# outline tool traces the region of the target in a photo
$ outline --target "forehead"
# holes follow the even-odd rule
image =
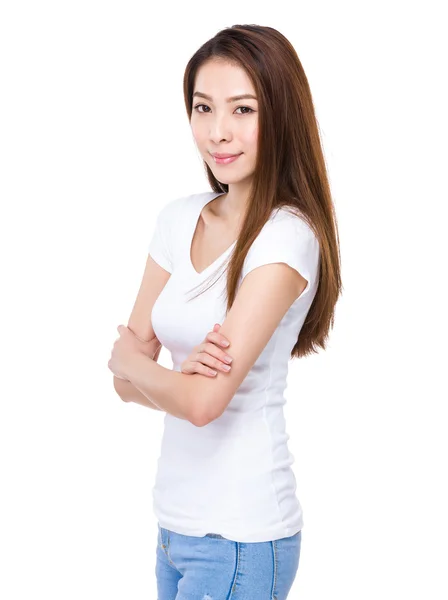
[[[238,65],[232,64],[223,60],[214,59],[206,62],[198,70],[195,81],[193,92],[199,91],[212,96],[214,99],[225,98],[238,94],[249,93],[256,95],[255,89],[249,77],[244,69]]]

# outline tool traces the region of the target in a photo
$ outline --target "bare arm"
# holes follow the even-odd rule
[[[163,412],[162,409],[157,406],[144,395],[129,381],[118,378],[114,376],[114,388],[117,393],[124,402],[133,402],[152,409]],[[150,353],[153,354],[153,360],[157,362],[162,346],[157,338],[155,336],[150,342],[154,344],[150,349]]]
[[[147,340],[147,349],[144,351],[147,356],[157,362],[162,345],[157,338],[151,323],[150,315],[155,302],[161,292],[169,279],[170,274],[155,262],[148,253],[144,272],[138,293],[127,326],[140,340]],[[161,411],[162,410],[138,390],[131,382],[118,378],[114,376],[114,389],[123,401],[128,402],[134,402],[155,410]]]
[[[198,410],[200,403],[194,392],[197,380],[191,376],[159,365],[149,357],[140,352],[133,355],[132,359],[123,365],[123,375],[132,382],[137,389],[165,412],[180,419],[186,420],[195,425],[198,423]]]

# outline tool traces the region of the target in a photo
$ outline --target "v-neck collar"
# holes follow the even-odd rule
[[[189,237],[188,252],[188,265],[195,275],[199,277],[206,273],[226,256],[237,242],[236,240],[219,256],[208,266],[200,272],[197,271],[194,266],[191,259],[191,250],[194,237],[199,221],[200,216],[205,206],[221,195],[225,195],[225,192],[218,192],[211,198],[206,194],[203,202],[201,202],[194,212],[192,222],[191,233]]]

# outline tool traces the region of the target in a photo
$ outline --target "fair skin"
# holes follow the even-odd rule
[[[193,107],[190,124],[195,143],[201,156],[219,181],[228,185],[228,193],[220,196],[206,205],[201,213],[191,246],[191,260],[197,272],[201,272],[229,247],[238,236],[239,229],[246,206],[256,162],[258,131],[258,100],[251,98],[227,101],[235,96],[256,95],[255,89],[245,70],[220,59],[213,59],[199,67],[193,92]],[[202,363],[223,370],[222,350],[212,348],[210,336],[200,348],[196,347],[185,362],[189,364],[189,373],[193,372],[193,362],[197,373],[199,372],[198,351],[202,353]],[[115,343],[115,362],[121,346],[123,360],[128,357],[130,349],[135,349],[130,331],[122,327],[119,339]],[[218,164],[212,156],[213,152],[233,154],[243,153],[235,162],[227,164]],[[203,374],[212,375],[205,369],[201,369]],[[207,357],[205,345],[210,353]]]
[[[200,67],[197,73],[193,93],[193,107],[190,124],[195,143],[201,156],[213,173],[217,180],[228,185],[228,193],[217,198],[207,205],[203,212],[204,222],[222,229],[227,229],[231,234],[237,232],[246,208],[256,161],[258,132],[258,103],[256,99],[248,98],[227,102],[228,98],[248,94],[256,96],[255,88],[244,70],[221,59],[212,59]],[[242,153],[236,161],[228,164],[218,164],[211,154],[215,152],[233,154]]]
[[[222,325],[221,334],[231,342],[233,363],[230,371],[226,373],[220,370],[215,377],[190,377],[185,374],[165,369],[138,350],[130,331],[123,326],[119,327],[120,339],[115,343],[109,367],[114,374],[126,378],[147,398],[152,398],[159,408],[179,418],[187,420],[198,427],[205,426],[222,415],[292,304],[305,289],[307,281],[298,272],[283,261],[263,265],[250,271],[242,282],[233,304]],[[219,181],[229,185],[228,193],[219,197],[207,206],[203,228],[198,230],[199,238],[207,229],[207,223],[236,228],[246,210],[256,161],[258,126],[258,107],[256,99],[246,99],[235,102],[226,102],[230,96],[255,92],[243,69],[214,60],[202,66],[198,73],[194,91],[207,94],[208,98],[193,97],[194,112],[191,119],[192,131],[199,151]],[[199,244],[200,252],[190,256],[198,273],[216,257],[208,246]],[[237,160],[228,164],[218,164],[210,154],[214,152],[240,154]]]

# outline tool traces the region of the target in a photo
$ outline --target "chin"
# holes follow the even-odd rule
[[[241,176],[235,175],[231,177],[224,177],[223,178],[222,173],[217,173],[213,171],[213,173],[217,180],[226,185],[239,183],[240,182],[245,178]]]

